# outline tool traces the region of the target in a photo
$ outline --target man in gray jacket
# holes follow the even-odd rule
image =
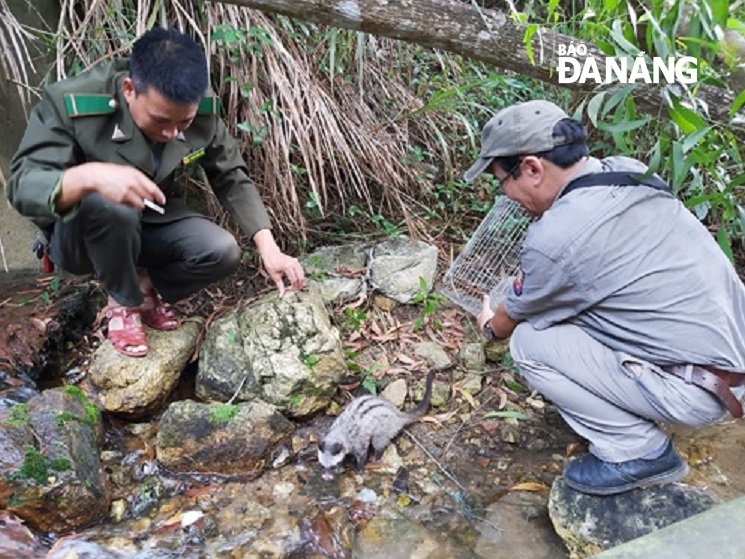
[[[506,195],[539,219],[529,227],[521,251],[520,270],[508,295],[493,310],[487,295],[477,320],[487,338],[510,338],[510,352],[524,379],[555,404],[567,423],[590,443],[589,454],[568,462],[564,472],[566,484],[581,492],[604,495],[681,480],[689,469],[657,422],[699,427],[718,421],[728,412],[735,417],[742,416],[741,398],[745,381],[745,289],[734,268],[705,227],[680,203],[658,177],[645,177],[646,166],[631,158],[615,157],[599,160],[588,156],[585,128],[554,104],[544,101],[531,101],[506,108],[494,116],[483,129],[480,158],[465,175],[470,182],[483,172],[492,173],[500,182]]]

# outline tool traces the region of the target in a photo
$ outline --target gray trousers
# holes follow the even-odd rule
[[[532,387],[554,403],[571,428],[590,442],[590,452],[602,460],[610,462],[620,462],[639,458],[659,448],[668,438],[657,422],[699,427],[718,421],[726,415],[726,409],[715,396],[703,389],[667,373],[661,368],[629,355],[614,351],[595,340],[577,326],[566,324],[558,325],[539,331],[526,322],[517,325],[510,341],[511,354],[522,375]]]
[[[108,294],[120,304],[128,306],[139,306],[143,300],[137,273],[138,266],[147,269],[153,284],[166,302],[175,302],[232,273],[240,265],[241,249],[232,235],[205,217],[192,215],[170,223],[142,223],[140,210],[111,202],[97,194],[92,194],[83,199],[76,215],[67,221],[57,221],[50,239],[50,257],[56,265],[73,274],[95,274]]]

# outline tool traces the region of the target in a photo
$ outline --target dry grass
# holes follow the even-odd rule
[[[353,203],[367,216],[383,216],[395,223],[403,222],[411,235],[427,236],[412,214],[416,214],[422,188],[427,186],[420,162],[411,159],[411,146],[422,146],[438,166],[441,180],[447,180],[454,167],[453,152],[446,138],[463,136],[465,120],[429,111],[413,89],[411,59],[426,60],[430,71],[458,72],[456,58],[396,42],[349,31],[324,29],[232,5],[181,0],[64,0],[56,34],[56,79],[81,71],[109,57],[126,55],[133,40],[152,25],[170,25],[189,32],[209,49],[214,88],[225,102],[225,120],[241,141],[249,167],[272,215],[280,236],[306,245],[309,235],[308,215],[322,221],[345,215]],[[225,29],[237,30],[240,41],[230,43],[212,40]],[[5,25],[17,34],[24,30]],[[15,71],[24,71],[21,63]]]
[[[6,0],[0,0],[0,55],[0,66],[3,71],[3,75],[8,76],[17,89],[23,108],[27,109],[32,100],[32,90],[28,85],[30,81],[30,77],[36,70],[33,63],[33,58],[28,47],[34,37],[33,33],[26,29],[11,12]],[[7,85],[0,81],[0,89]]]

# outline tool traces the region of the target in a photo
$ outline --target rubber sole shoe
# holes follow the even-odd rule
[[[637,459],[618,463],[604,462],[590,453],[568,463],[564,470],[563,476],[566,484],[571,488],[580,492],[595,495],[611,495],[625,492],[635,489],[655,485],[661,485],[678,481],[685,477],[689,470],[688,465],[673,447],[672,442],[668,440],[664,452],[660,457],[653,459]]]

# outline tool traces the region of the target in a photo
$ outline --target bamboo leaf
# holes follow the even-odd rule
[[[593,97],[588,104],[587,109],[587,114],[594,127],[598,127],[598,114],[602,106],[606,93],[604,92],[600,92]]]
[[[537,24],[532,24],[527,26],[524,34],[523,41],[526,47],[526,52],[531,64],[535,65],[535,61],[532,42],[532,39],[536,32],[538,28]]]
[[[622,133],[631,131],[642,127],[648,123],[651,117],[646,117],[636,120],[614,123],[604,123],[602,122],[598,123],[598,128],[613,133]]]
[[[745,90],[743,90],[735,99],[730,109],[730,118],[734,117],[734,115],[738,112],[745,102]]]

